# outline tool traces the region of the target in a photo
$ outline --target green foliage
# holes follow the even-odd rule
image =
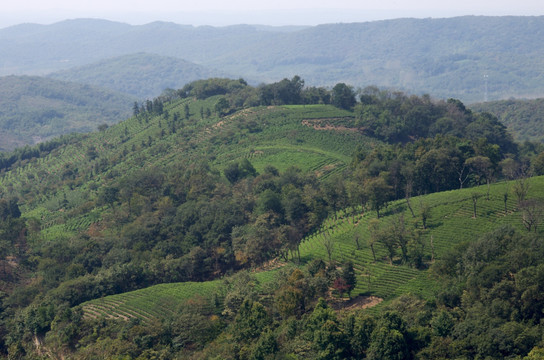
[[[497,176],[502,147],[486,140],[439,136],[399,145],[388,145],[359,134],[352,113],[327,105],[294,105],[248,108],[220,118],[196,116],[201,108],[212,108],[219,98],[231,99],[252,88],[239,80],[223,82],[234,91],[202,99],[180,94],[148,101],[133,119],[70,142],[32,150],[24,160],[18,154],[0,179],[0,192],[19,198],[17,203],[1,200],[6,214],[0,233],[3,251],[0,266],[7,288],[18,286],[4,301],[11,317],[0,325],[9,330],[29,311],[28,324],[11,333],[15,352],[18,345],[32,353],[32,333],[46,334],[47,347],[61,344],[63,338],[75,346],[65,351],[82,356],[114,343],[133,357],[199,355],[203,358],[297,356],[304,358],[413,357],[420,351],[461,354],[468,349],[458,342],[455,349],[447,346],[452,337],[467,339],[489,323],[467,317],[479,313],[478,303],[486,303],[485,315],[502,321],[496,329],[507,334],[503,343],[489,336],[477,337],[471,344],[470,356],[514,350],[521,357],[532,349],[540,321],[540,232],[536,231],[533,242],[511,230],[501,229],[502,237],[494,234],[454,251],[453,247],[506,224],[522,229],[523,210],[515,205],[515,185],[504,183],[414,197],[412,213],[407,203],[412,191],[426,192],[457,187],[460,170],[471,172],[466,184],[474,185]],[[365,311],[374,319],[340,316],[335,309],[365,301],[367,295],[380,296],[386,303]],[[68,323],[63,310],[80,305],[85,315],[80,330],[69,326],[66,334],[52,324]],[[381,311],[395,298],[407,292],[422,297],[426,301],[409,300],[400,315],[386,315]],[[330,305],[315,299],[325,295],[339,278],[338,292],[351,291],[355,299]],[[525,199],[543,198],[542,178],[522,178]],[[266,267],[295,262],[275,272],[227,274],[246,268]],[[478,200],[477,217],[473,218],[472,194],[482,196],[487,189],[490,196]],[[529,335],[523,346],[513,340],[526,330]],[[530,330],[513,323],[520,319],[533,326]],[[516,241],[523,243],[530,255],[521,247],[510,253]],[[499,130],[488,139],[504,140]],[[108,349],[101,357],[113,356],[118,350]],[[438,295],[442,281],[451,286]],[[504,295],[515,294],[514,306]],[[450,306],[464,307],[463,312],[451,310]],[[463,104],[451,102],[460,112]],[[229,112],[238,107],[229,102]],[[338,272],[337,264],[347,264]]]
[[[508,100],[494,101],[483,103],[472,104],[470,107],[475,111],[492,113],[511,131],[515,139],[519,141],[529,140],[534,141],[538,141],[544,139],[544,131],[541,120],[544,115],[544,99],[524,100],[517,100],[512,99]]]
[[[344,109],[350,109],[354,106],[356,102],[355,95],[351,87],[343,83],[338,83],[333,87],[332,92],[332,104],[337,107]]]

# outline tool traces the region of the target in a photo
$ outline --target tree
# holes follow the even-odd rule
[[[540,153],[532,159],[532,164],[534,175],[537,176],[544,175],[544,151]]]
[[[135,101],[133,105],[133,116],[138,116],[140,112],[140,108],[138,102]]]
[[[518,205],[522,204],[524,202],[528,192],[530,185],[527,177],[523,176],[519,176],[521,177],[517,178],[513,186],[514,195],[515,194],[517,199]]]
[[[324,195],[328,205],[333,213],[336,221],[337,217],[337,211],[345,207],[347,202],[347,193],[343,179],[339,177],[335,177],[330,180],[326,181],[324,185]]]
[[[217,102],[215,105],[214,109],[218,116],[222,116],[226,113],[230,106],[228,101],[225,97],[221,97]]]
[[[415,217],[415,214],[411,205],[411,201],[410,200],[412,195],[413,189],[414,178],[413,169],[411,166],[406,166],[401,169],[402,176],[404,177],[405,181],[405,197],[407,205],[411,213],[412,217]]]
[[[184,109],[185,119],[188,120],[189,120],[190,114],[190,109],[188,104],[185,104]],[[219,110],[218,112],[220,112]]]
[[[381,175],[380,177],[369,179],[365,184],[365,191],[371,205],[372,209],[376,210],[377,218],[380,218],[380,211],[387,203],[390,199],[392,189]]]
[[[479,185],[484,178],[487,185],[487,193],[486,197],[488,201],[489,199],[490,184],[493,173],[493,165],[491,161],[488,157],[482,156],[477,156],[466,159],[465,164],[470,168],[471,168],[475,175],[476,179],[476,183]]]
[[[239,167],[239,162],[235,162],[230,164],[223,170],[223,172],[228,181],[232,184],[236,183],[241,177],[241,173]]]
[[[522,221],[524,225],[529,232],[533,229],[536,234],[538,226],[543,219],[544,215],[544,202],[540,200],[536,199],[523,200],[519,205],[522,212]]]
[[[410,358],[409,349],[406,337],[405,338],[406,326],[403,320],[395,313],[386,312],[376,326],[371,336],[371,342],[368,351],[368,359],[385,360],[404,360]]]
[[[19,218],[21,215],[20,209],[19,209],[17,201],[19,201],[15,198],[13,198],[8,200],[6,199],[0,199],[0,220],[3,221],[7,221],[8,219],[12,219]]]
[[[258,338],[261,333],[271,322],[270,316],[268,314],[265,307],[260,303],[255,301],[245,300],[241,306],[238,314],[235,319],[235,337],[240,341],[245,342],[252,341],[257,338]]]
[[[235,162],[228,165],[223,171],[225,176],[230,183],[233,184],[243,178],[250,176],[256,176],[257,174],[256,170],[248,159],[245,158],[239,162]]]
[[[369,222],[368,228],[370,233],[370,235],[368,239],[368,244],[371,249],[374,261],[375,262],[377,261],[376,256],[376,254],[374,248],[375,243],[378,242],[380,229],[379,228],[380,223],[378,219],[371,219]]]
[[[431,208],[428,204],[421,202],[420,205],[421,217],[422,221],[423,229],[427,229],[427,222],[431,215]]]
[[[292,286],[284,286],[277,292],[274,297],[275,303],[276,308],[280,314],[283,318],[287,318],[291,316],[297,316],[301,314],[304,310],[304,296],[301,290]]]
[[[110,205],[108,206],[113,207],[114,207],[115,202],[117,202],[119,198],[119,188],[118,188],[114,186],[109,186],[102,188],[100,192],[99,191],[98,200],[100,204]]]
[[[405,222],[403,214],[394,217],[393,221],[390,227],[390,231],[392,232],[392,236],[396,241],[401,250],[402,256],[402,262],[407,264],[408,260],[408,244],[410,240],[410,235],[406,229]]]
[[[353,263],[351,261],[347,261],[349,262],[345,263],[342,269],[342,273],[341,276],[344,281],[346,285],[346,290],[348,293],[348,295],[351,299],[351,293],[355,287],[357,282],[355,272],[353,267]]]
[[[332,92],[332,104],[337,107],[348,110],[354,106],[356,102],[355,95],[352,88],[344,83],[338,83],[333,87]]]
[[[341,277],[337,277],[334,282],[333,284],[333,288],[337,291],[341,299],[342,297],[343,299],[343,294],[347,291],[349,287],[348,286],[344,279]]]
[[[462,189],[464,184],[468,178],[471,172],[467,171],[467,165],[466,160],[458,171],[457,172],[459,176],[458,178],[460,185],[459,189]]]
[[[322,236],[322,244],[324,247],[326,251],[328,257],[329,265],[330,267],[332,264],[332,258],[334,251],[334,243],[331,236],[324,233],[323,231]]]
[[[472,192],[471,194],[471,198],[473,203],[473,218],[476,218],[477,216],[477,202],[478,200],[482,195],[476,192]]]

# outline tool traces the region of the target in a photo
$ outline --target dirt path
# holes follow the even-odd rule
[[[345,126],[341,125],[334,126],[328,122],[335,119],[333,118],[329,119],[308,119],[302,120],[302,125],[306,126],[311,127],[315,130],[327,130],[342,131],[357,132],[360,130],[356,128],[349,128]]]
[[[369,308],[377,305],[383,301],[383,299],[375,296],[358,296],[348,300],[349,299],[343,300],[337,299],[333,302],[331,302],[331,306],[337,311],[344,310],[351,311],[361,309]]]

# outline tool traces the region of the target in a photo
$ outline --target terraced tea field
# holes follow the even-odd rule
[[[221,279],[207,282],[190,282],[166,284],[160,284],[143,289],[93,300],[81,304],[85,318],[100,318],[124,320],[138,319],[144,323],[148,323],[156,321],[162,321],[178,311],[180,307],[185,306],[190,302],[197,303],[206,313],[215,314],[220,314],[223,309],[222,304],[225,293],[225,284]],[[270,282],[275,278],[276,270],[269,271],[255,274],[256,281],[261,285]]]
[[[437,193],[411,199],[416,217],[412,218],[404,200],[398,201],[389,205],[380,221],[382,227],[388,226],[395,215],[403,214],[407,228],[417,227],[422,233],[425,254],[429,265],[433,255],[436,260],[461,242],[479,239],[481,235],[505,225],[510,225],[522,231],[526,231],[522,223],[521,216],[513,190],[513,182],[507,183],[502,182],[491,186],[489,201],[486,198],[487,186]],[[317,233],[303,240],[300,247],[302,259],[306,261],[318,258],[328,261],[327,247],[332,247],[331,258],[337,263],[352,261],[359,279],[353,294],[368,294],[390,299],[406,292],[418,294],[424,297],[431,296],[432,290],[437,285],[427,272],[404,265],[399,265],[400,259],[393,265],[389,264],[385,247],[381,243],[374,244],[377,260],[375,262],[368,241],[370,237],[369,221],[375,217],[375,212],[368,212],[361,216],[355,218],[355,224],[349,216],[345,216],[343,212],[338,212],[338,220],[329,219]],[[528,197],[544,199],[544,177],[531,178]],[[427,223],[427,229],[423,230],[419,212],[423,204],[431,208],[431,216]],[[475,191],[481,195],[477,202],[477,216],[473,217],[473,206],[472,195]],[[508,190],[507,212],[504,211],[504,200],[503,193]],[[360,245],[357,249],[356,237]]]
[[[404,200],[395,202],[389,205],[380,221],[383,227],[390,223],[395,215],[403,214],[408,228],[415,226],[421,229],[422,225],[419,216],[419,209],[424,204],[431,207],[431,216],[428,222],[428,228],[422,232],[427,262],[430,266],[432,253],[437,259],[462,242],[477,239],[484,233],[498,228],[503,225],[510,225],[522,231],[526,231],[521,222],[521,212],[517,209],[515,196],[512,192],[512,183],[499,183],[491,186],[490,197],[487,201],[485,195],[487,190],[485,186],[475,188],[438,193],[411,199],[417,217],[412,218]],[[300,247],[301,257],[304,263],[314,259],[322,259],[327,262],[328,258],[326,243],[332,244],[331,259],[339,264],[349,260],[353,262],[358,281],[353,295],[371,295],[390,300],[403,294],[409,293],[416,294],[424,298],[431,298],[438,285],[427,270],[419,270],[407,265],[399,265],[397,260],[392,266],[388,260],[385,248],[378,242],[375,247],[377,261],[374,261],[368,242],[370,234],[368,227],[369,221],[375,217],[374,211],[353,217],[344,211],[338,211],[336,220],[332,217],[327,219],[319,231],[303,240]],[[89,301],[81,305],[87,318],[101,317],[123,319],[137,318],[144,322],[157,321],[166,317],[173,311],[190,299],[199,298],[201,302],[206,303],[210,312],[222,312],[222,282],[218,280],[204,283],[189,283],[163,284],[140,290]],[[530,179],[529,198],[544,199],[544,176]],[[262,284],[273,280],[277,270],[256,273],[257,278]],[[477,217],[473,217],[472,195],[475,191],[483,195],[477,202]],[[503,192],[508,189],[509,193],[506,214],[504,210]],[[356,238],[360,241],[357,248]]]

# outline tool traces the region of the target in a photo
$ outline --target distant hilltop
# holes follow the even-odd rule
[[[164,22],[157,22],[136,26],[104,20],[87,19],[69,20],[49,25],[23,24],[0,30],[0,46],[3,50],[0,60],[0,75],[19,74],[45,75],[49,73],[92,64],[115,57],[142,52],[186,60],[205,68],[243,78],[252,83],[269,82],[299,74],[309,85],[332,86],[338,82],[345,82],[356,87],[372,85],[399,89],[419,94],[428,93],[436,97],[454,97],[466,102],[478,102],[486,99],[495,100],[513,97],[535,98],[544,95],[544,71],[540,62],[544,55],[544,17],[509,16],[502,17],[466,16],[440,19],[402,19],[344,24],[330,24],[307,27],[278,28],[249,25],[218,27],[205,26],[197,27]]]

